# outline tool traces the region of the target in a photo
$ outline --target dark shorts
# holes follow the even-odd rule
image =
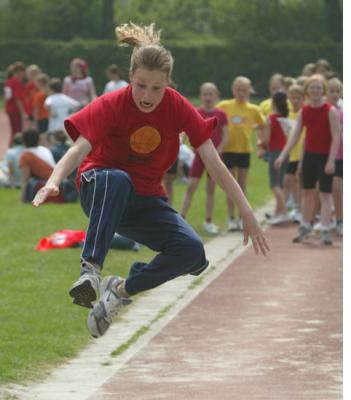
[[[286,170],[286,174],[292,175],[296,175],[297,170],[299,161],[292,161],[294,162],[289,162]]]
[[[279,156],[281,152],[282,151],[271,151],[273,152],[269,152],[269,176],[270,188],[277,187],[283,188],[284,177],[288,162],[286,161],[283,163],[280,169],[276,169],[274,165],[274,164],[276,160]]]
[[[223,161],[227,168],[230,169],[236,167],[240,168],[247,169],[250,167],[250,153],[237,153],[227,152],[229,153],[224,152],[223,155]]]
[[[324,171],[327,161],[329,155],[311,153],[306,151],[303,158],[302,171],[302,179],[303,189],[314,189],[319,181],[319,188],[320,192],[325,193],[332,193],[332,185],[333,175],[327,175]]]
[[[343,178],[343,161],[342,159],[340,160],[336,160],[335,165],[335,176],[341,178]]]
[[[178,158],[174,163],[166,172],[168,174],[174,175],[177,174],[178,164]]]

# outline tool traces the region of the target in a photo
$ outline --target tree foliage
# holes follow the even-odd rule
[[[131,21],[148,24],[154,21],[163,31],[163,37],[167,39],[201,41],[221,40],[229,42],[235,38],[263,38],[270,41],[281,40],[292,40],[312,41],[328,39],[336,41],[342,41],[342,0],[194,0],[36,0],[8,0],[0,5],[0,38],[6,40],[13,38],[35,39],[40,38],[67,40],[79,37],[84,39],[113,38],[113,26],[116,22],[121,23]]]

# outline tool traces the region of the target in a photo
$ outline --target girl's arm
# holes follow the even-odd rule
[[[94,82],[91,77],[91,79],[89,83],[89,96],[92,102],[96,97],[97,99],[97,95],[95,87]]]
[[[276,169],[279,169],[295,145],[298,141],[302,131],[302,112],[300,111],[298,115],[297,122],[294,130],[293,133],[286,144],[276,161],[274,165]]]
[[[211,177],[238,206],[243,220],[244,245],[246,245],[250,235],[256,255],[260,251],[264,256],[269,249],[269,248],[262,231],[255,217],[251,207],[240,187],[223,163],[214,147],[213,142],[209,139],[203,143],[197,150],[207,170]]]
[[[229,136],[228,130],[228,126],[226,125],[224,125],[222,129],[222,139],[218,146],[217,145],[217,150],[218,154],[222,154],[224,149],[224,148],[228,142]]]
[[[261,130],[257,136],[259,141],[261,138],[261,144],[265,146],[266,146],[269,144],[271,135],[271,126],[270,119],[267,119],[267,125],[261,127]]]
[[[335,160],[336,156],[340,143],[341,128],[336,109],[332,107],[329,112],[329,122],[331,130],[332,140],[327,163],[325,167],[325,173],[330,175],[334,174],[335,170]]]
[[[52,173],[45,186],[38,191],[32,203],[36,207],[40,206],[48,197],[53,196],[57,196],[59,193],[59,186],[63,180],[75,170],[92,149],[90,142],[82,136],[79,136],[78,138],[72,146],[61,159],[55,167]]]

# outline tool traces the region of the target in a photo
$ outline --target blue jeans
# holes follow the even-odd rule
[[[89,218],[89,224],[85,244],[81,255],[84,260],[96,263],[102,267],[113,236],[115,232],[144,245],[159,253],[150,263],[134,263],[125,284],[127,292],[131,295],[153,288],[169,280],[188,273],[196,275],[202,272],[208,265],[201,239],[187,222],[173,209],[168,204],[166,198],[162,197],[140,196],[136,195],[132,181],[126,172],[115,169],[93,169],[82,173],[81,178],[80,197],[83,210]]]

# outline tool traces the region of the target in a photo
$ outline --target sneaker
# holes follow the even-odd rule
[[[336,230],[336,235],[340,237],[344,236],[343,235],[343,223],[344,222],[341,221],[337,222],[335,230]]]
[[[315,233],[319,233],[321,231],[322,227],[322,226],[321,222],[318,222],[313,225],[313,230]]]
[[[228,222],[228,231],[230,232],[234,232],[239,230],[238,223],[235,219],[230,219]]]
[[[324,230],[326,229],[322,230],[321,231],[321,243],[324,245],[332,245],[332,239],[330,230]]]
[[[288,213],[284,213],[286,214],[277,214],[277,215],[273,217],[268,220],[268,224],[273,225],[279,225],[290,221],[290,218]]]
[[[332,219],[331,223],[330,224],[330,230],[335,230],[337,226],[337,223],[335,219]]]
[[[289,212],[289,216],[292,222],[293,221],[295,223],[301,223],[302,221],[302,215],[296,207]]]
[[[238,231],[243,231],[243,222],[241,218],[237,221],[238,229]]]
[[[219,227],[212,223],[204,222],[203,225],[204,230],[208,233],[212,235],[217,235],[219,231]]]
[[[263,215],[265,215],[265,217],[267,220],[273,217],[275,215],[267,212]]]
[[[313,229],[309,226],[304,225],[300,225],[298,231],[298,235],[293,238],[293,242],[295,243],[299,243],[301,242],[311,234],[312,230]]]
[[[82,266],[83,274],[79,278],[72,286],[68,294],[73,298],[73,303],[81,306],[89,308],[93,308],[93,303],[97,298],[97,294],[101,278],[100,277],[100,272],[91,264],[83,261]]]
[[[87,326],[91,335],[96,338],[104,335],[112,322],[113,318],[116,317],[120,309],[124,306],[130,304],[133,300],[126,298],[122,298],[117,295],[116,290],[117,285],[122,282],[121,278],[114,276],[106,276],[101,283],[100,291],[101,295],[99,301],[89,313],[87,320]]]

